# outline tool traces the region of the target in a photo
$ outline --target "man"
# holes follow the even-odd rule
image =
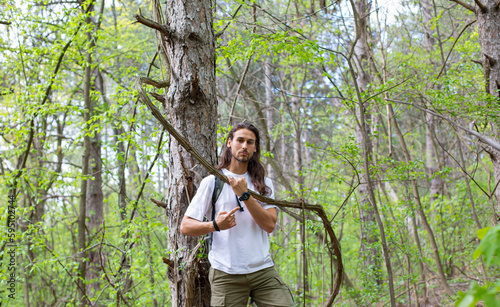
[[[229,133],[218,167],[228,178],[230,185],[225,184],[215,205],[216,218],[212,221],[203,222],[204,216],[211,218],[212,206],[212,197],[215,184],[215,176],[211,175],[203,179],[185,214],[180,227],[181,232],[186,235],[197,236],[213,233],[211,250],[208,257],[211,265],[209,276],[212,289],[211,306],[247,306],[249,296],[260,306],[293,306],[293,300],[289,290],[276,271],[269,253],[268,233],[272,232],[276,225],[278,210],[277,206],[261,203],[248,194],[249,189],[272,198],[274,194],[271,180],[265,176],[265,169],[260,159],[260,138],[258,129],[250,123],[238,123]]]

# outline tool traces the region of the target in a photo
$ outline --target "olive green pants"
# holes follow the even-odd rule
[[[222,271],[211,268],[209,274],[209,279],[212,291],[211,306],[225,306],[240,307],[247,306],[249,297],[251,297],[259,307],[276,306],[289,307],[294,306],[293,299],[290,290],[282,280],[273,266],[250,274],[228,274]]]

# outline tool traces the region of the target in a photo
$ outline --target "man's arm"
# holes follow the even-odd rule
[[[212,221],[206,222],[199,221],[188,216],[184,216],[180,226],[180,230],[182,234],[192,236],[200,236],[216,231]],[[229,212],[223,211],[218,214],[215,220],[218,227],[221,231],[234,227],[236,225],[234,213],[240,208],[236,207]]]
[[[248,200],[244,201],[247,208],[254,219],[259,226],[264,230],[269,233],[273,232],[276,225],[277,219],[277,212],[276,208],[265,209],[251,196]]]
[[[264,230],[269,233],[273,231],[276,225],[277,219],[277,212],[276,208],[265,209],[251,196],[248,200],[244,201],[247,208],[254,219],[259,226]],[[232,177],[228,177],[229,182],[233,190],[239,198],[243,193],[248,191],[246,179],[243,177],[234,178]]]

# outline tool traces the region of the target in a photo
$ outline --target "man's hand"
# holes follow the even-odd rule
[[[246,207],[253,218],[258,225],[265,231],[269,233],[273,231],[276,225],[277,219],[277,212],[276,208],[265,209],[259,204],[255,198],[251,197],[249,199],[244,201]],[[227,176],[229,183],[232,188],[234,193],[239,197],[245,192],[248,192],[248,189],[246,179],[243,177],[236,177],[236,178]],[[234,208],[231,212],[235,211]]]
[[[239,211],[239,207],[237,207],[233,209],[228,213],[225,211],[221,211],[218,215],[215,220],[217,225],[220,230],[224,230],[229,229],[235,226],[236,226],[235,216],[234,214],[238,209]]]
[[[248,191],[247,183],[245,177],[236,177],[236,178],[228,176],[228,180],[230,185],[232,188],[234,193],[239,197],[245,192],[249,192]]]

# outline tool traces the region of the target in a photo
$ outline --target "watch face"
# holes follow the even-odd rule
[[[246,200],[248,200],[250,196],[250,193],[246,192],[244,193],[243,193],[241,197],[239,199],[243,201]]]

